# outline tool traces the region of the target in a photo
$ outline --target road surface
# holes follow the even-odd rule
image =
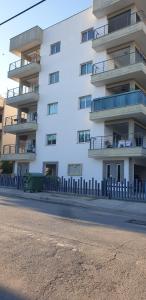
[[[137,300],[146,299],[146,225],[144,220],[132,215],[118,213],[118,215],[111,211],[99,210],[62,204],[44,203],[34,201],[0,196],[0,300],[84,300],[88,299],[95,300]],[[140,221],[142,225],[136,225],[134,220]]]

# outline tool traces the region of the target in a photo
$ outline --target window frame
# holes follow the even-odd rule
[[[92,41],[94,36],[94,28],[92,27],[90,28],[89,28],[81,32],[81,43],[85,43],[89,41]],[[84,40],[83,37],[84,34],[87,34],[87,39]],[[92,38],[89,38],[89,36],[92,31]]]
[[[121,182],[122,174],[122,170],[121,165],[122,164],[118,163],[116,165],[116,175],[115,173],[116,177],[116,181],[118,182]]]
[[[106,177],[107,181],[108,179],[112,178],[111,169],[112,167],[110,163],[109,163],[107,164],[106,165]]]
[[[80,76],[83,76],[92,74],[92,71],[93,61],[91,60],[86,62],[85,62],[81,64],[80,65]],[[85,66],[86,67],[86,71],[84,74],[82,71],[82,67]],[[91,65],[91,69],[89,72],[88,70],[88,66]]]
[[[54,55],[57,54],[61,52],[61,41],[57,41],[59,42],[56,42],[50,45],[50,55]],[[59,51],[57,51],[57,46],[58,44],[59,46]],[[52,50],[53,50],[53,46],[55,50],[56,49],[54,53]],[[55,47],[56,47],[56,48],[55,48]]]
[[[51,102],[53,103],[48,103],[47,106],[47,115],[49,116],[58,114],[58,102]],[[50,107],[52,106],[50,105],[56,105],[57,107],[57,111],[53,113],[50,113],[49,108]]]
[[[60,79],[60,72],[58,71],[50,73],[49,74],[49,85],[53,85],[54,84],[59,83]],[[55,79],[55,73],[56,74],[58,74],[58,80],[57,81],[53,80],[55,81],[51,82],[51,76],[54,76]]]
[[[67,166],[67,175],[70,177],[82,177],[83,169],[83,165],[80,163],[69,163]],[[76,166],[77,168],[77,165],[80,169],[78,174],[76,174],[72,172],[70,172],[69,168],[73,166]]]
[[[88,109],[92,108],[91,107],[91,102],[89,107],[88,105],[87,107],[87,97],[90,97],[91,98],[90,101],[92,102],[92,95],[90,94],[88,95],[82,96],[78,98],[79,102],[79,106],[78,104],[79,108],[79,110]],[[81,107],[81,100],[84,100],[85,102],[85,107]]]
[[[87,130],[79,130],[77,133],[77,138],[78,144],[81,144],[90,143],[90,139],[91,135],[90,134],[90,130],[89,129]],[[83,133],[84,133],[84,141],[80,141],[80,134]],[[86,133],[89,132],[89,140],[86,140]]]
[[[57,144],[57,134],[55,133],[51,134],[47,134],[46,137],[46,145],[49,146],[55,146]],[[50,136],[55,136],[56,138],[55,142],[56,141],[55,143],[52,143],[48,144],[48,137]]]

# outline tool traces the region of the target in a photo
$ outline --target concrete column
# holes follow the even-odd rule
[[[21,116],[21,109],[18,109],[17,115],[19,120],[20,120]]]
[[[124,160],[124,179],[126,179],[126,181],[129,181],[129,170],[130,168],[129,163],[129,159],[128,158]]]
[[[135,49],[136,51],[135,47],[136,49],[135,44],[136,43],[132,43],[130,46],[130,64],[135,64],[135,58],[136,60],[135,54]]]
[[[130,90],[133,90],[131,91],[135,90],[135,82],[136,81],[132,80],[130,82]]]
[[[132,182],[134,181],[134,162],[131,157],[130,159],[129,157],[129,181]]]
[[[23,85],[21,81],[19,83],[19,94],[22,94],[23,92]]]
[[[132,141],[132,145],[134,142],[134,138],[135,132],[134,134],[135,130],[135,123],[133,119],[130,119],[128,123],[128,139]]]
[[[16,136],[16,153],[18,153],[19,149],[19,138],[17,134]]]
[[[14,174],[17,175],[17,171],[18,163],[16,162],[14,162],[13,171]]]
[[[134,5],[131,9],[131,25],[137,24],[136,23],[136,8]]]
[[[25,59],[23,54],[21,54],[21,67],[23,67],[25,63]]]

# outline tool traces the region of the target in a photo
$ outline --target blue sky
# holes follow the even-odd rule
[[[17,60],[17,57],[9,54],[9,39],[14,36],[36,25],[38,25],[44,29],[51,25],[76,13],[92,5],[92,0],[48,0],[39,6],[35,8],[15,19],[4,25],[0,26],[0,42],[1,40],[0,47],[0,94],[6,97],[7,88],[12,88],[16,86],[16,83],[11,81],[7,79],[7,73],[10,62]],[[0,23],[6,19],[17,13],[38,2],[40,0],[27,0],[23,1],[17,0],[1,0]]]

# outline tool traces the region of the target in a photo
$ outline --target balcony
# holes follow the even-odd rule
[[[146,24],[144,23],[146,19],[144,16],[143,12],[138,12],[127,16],[120,20],[112,22],[112,27],[110,23],[98,28],[94,30],[94,37],[92,45],[93,49],[97,51],[102,51],[121,45],[121,40],[123,45],[132,41],[136,41],[134,42],[139,45],[143,53],[146,53]]]
[[[6,104],[13,107],[18,108],[20,106],[24,105],[28,105],[35,104],[39,99],[39,90],[38,86],[32,85],[34,86],[27,87],[25,86],[19,87],[12,89],[8,90],[7,95],[7,97]]]
[[[43,37],[43,31],[40,27],[36,26],[32,28],[12,38],[11,37],[10,44],[10,52],[11,52],[19,56],[21,52],[23,52],[38,46],[41,45]]]
[[[6,117],[5,119],[5,123],[4,132],[7,133],[15,134],[20,133],[32,132],[37,130],[37,114],[35,111],[34,113],[28,114],[27,118],[26,115],[27,114],[23,114],[19,117],[20,116],[16,116]]]
[[[101,17],[106,16],[110,14],[121,10],[135,3],[138,10],[143,10],[146,14],[146,1],[144,0],[93,0],[93,12],[95,16],[100,18]]]
[[[98,87],[103,86],[108,84],[117,83],[123,81],[134,79],[142,86],[145,87],[146,85],[146,60],[144,56],[136,51],[135,52],[131,52],[127,54],[121,55],[117,57],[112,58],[108,60],[97,63],[93,65],[92,73],[91,78],[91,83]]]
[[[130,158],[146,158],[146,136],[135,134],[133,140],[129,139],[128,140],[128,136],[123,137],[120,139],[115,136],[109,135],[111,136],[104,136],[92,137],[90,141],[90,148],[88,154],[89,158],[104,159],[109,159]]]
[[[140,90],[136,90],[138,91],[132,91],[125,93],[109,96],[96,99],[92,100],[92,104],[90,116],[90,120],[99,122],[102,121],[108,121],[115,120],[132,118],[146,125],[146,94],[145,94]]]
[[[14,80],[19,81],[19,79],[26,77],[31,76],[40,72],[41,68],[40,61],[40,56],[38,55],[36,55],[29,61],[25,59],[21,59],[10,64],[9,68],[8,77],[9,78]]]
[[[23,145],[16,145],[12,144],[10,145],[4,145],[3,148],[3,153],[1,155],[1,160],[6,161],[20,161],[25,162],[34,161],[36,157],[35,149],[31,144]]]

